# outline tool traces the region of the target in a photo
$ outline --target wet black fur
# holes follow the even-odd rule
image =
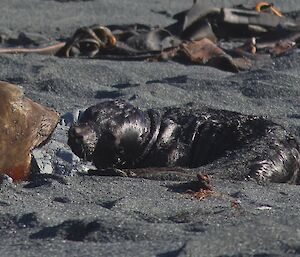
[[[298,183],[300,162],[299,145],[296,139],[281,126],[260,116],[243,115],[239,113],[205,108],[201,109],[177,108],[172,107],[155,110],[151,109],[142,111],[123,101],[115,100],[100,103],[87,109],[80,118],[79,122],[70,128],[68,142],[73,151],[78,155],[94,162],[97,168],[115,167],[120,168],[130,168],[178,166],[192,168],[201,166],[204,171],[224,177],[237,179],[254,178],[260,183],[265,181]],[[75,128],[86,128],[97,135],[97,141],[94,148],[88,148],[85,138],[89,132],[85,134],[77,133]],[[92,149],[88,154],[85,149]]]

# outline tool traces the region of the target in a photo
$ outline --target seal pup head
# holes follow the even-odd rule
[[[0,173],[9,175],[15,180],[22,180],[27,178],[30,168],[31,156],[30,151],[34,148],[40,145],[48,138],[55,128],[59,119],[59,114],[25,97],[20,87],[6,82],[0,82],[0,166]]]
[[[143,153],[147,143],[151,123],[148,114],[121,100],[113,100],[100,103],[87,109],[81,116],[77,124],[73,125],[70,129],[68,143],[74,153],[85,160],[93,161],[97,168],[116,167],[132,167]]]

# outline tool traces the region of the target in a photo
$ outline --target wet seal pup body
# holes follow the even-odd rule
[[[31,156],[30,151],[44,142],[51,134],[57,125],[59,118],[58,113],[30,100],[31,99],[25,97],[21,88],[13,84],[0,81],[0,163],[0,174],[7,174],[15,180],[23,180],[27,178],[30,170]]]
[[[68,143],[75,154],[86,160],[92,161],[98,169],[113,167],[120,168],[167,167],[178,166],[192,168],[203,166],[208,170],[214,170],[222,177],[237,179],[253,178],[260,182],[282,182],[299,183],[300,151],[299,142],[281,126],[260,116],[243,115],[239,113],[222,110],[181,108],[169,107],[155,110],[151,109],[143,111],[121,100],[113,100],[100,103],[87,109],[81,116],[78,123],[70,127]]]

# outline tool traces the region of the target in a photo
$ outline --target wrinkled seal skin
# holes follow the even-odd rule
[[[23,96],[23,92],[20,87],[6,82],[0,82],[0,166],[0,173],[9,175],[15,180],[23,180],[27,178],[30,170],[31,156],[30,151],[44,142],[50,135],[57,125],[59,118],[59,114]]]
[[[120,100],[114,100],[100,103],[87,109],[76,124],[70,128],[68,143],[75,154],[86,160],[93,161],[98,169],[111,167],[120,168],[170,167],[179,166],[193,168],[221,161],[221,166],[227,167],[229,158],[232,163],[238,162],[244,165],[244,169],[222,169],[223,173],[230,172],[225,176],[237,179],[253,178],[259,182],[281,182],[298,183],[300,162],[299,145],[296,139],[281,126],[261,117],[243,115],[238,113],[223,110],[179,108],[170,107],[162,109],[142,111],[127,103]],[[239,153],[244,153],[236,160]]]

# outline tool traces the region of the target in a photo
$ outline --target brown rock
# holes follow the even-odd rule
[[[23,95],[23,92],[20,87],[6,82],[0,82],[0,166],[0,173],[9,175],[15,180],[23,180],[27,178],[30,170],[31,156],[30,151],[34,148],[42,144],[48,138],[55,128],[59,119],[58,113],[30,100]]]

